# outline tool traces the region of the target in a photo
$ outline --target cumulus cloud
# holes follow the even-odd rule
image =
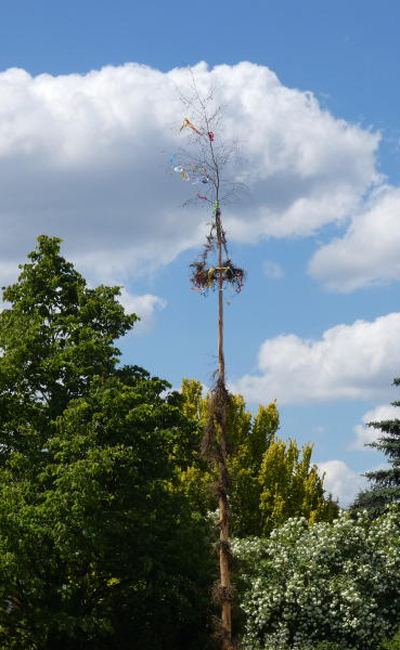
[[[135,313],[141,320],[135,324],[133,331],[135,333],[147,333],[152,327],[154,323],[154,314],[157,309],[163,309],[167,306],[167,302],[159,297],[151,294],[137,295],[132,295],[124,289],[121,290],[120,302],[128,313]]]
[[[9,285],[16,281],[19,271],[19,270],[15,263],[11,262],[7,263],[0,261],[0,287],[4,287]]]
[[[371,322],[359,320],[350,325],[341,324],[325,331],[320,340],[305,340],[293,334],[283,335],[264,341],[259,350],[257,374],[245,375],[233,384],[233,390],[242,394],[249,402],[264,402],[276,398],[283,404],[343,399],[385,399],[390,393],[390,386],[393,376],[397,376],[400,357],[400,313],[393,313],[378,318]]]
[[[193,206],[183,211],[178,207],[186,197],[189,186],[167,172],[169,154],[180,145],[179,126],[183,111],[176,91],[187,86],[190,76],[185,69],[175,69],[165,73],[131,62],[118,68],[110,66],[84,75],[74,74],[55,77],[45,74],[33,77],[22,69],[10,69],[0,74],[0,218],[1,227],[0,256],[6,265],[24,257],[38,234],[58,235],[65,239],[68,256],[95,279],[103,280],[105,274],[120,281],[172,261],[180,252],[197,244],[203,233],[206,216]],[[285,87],[269,68],[245,62],[232,66],[223,65],[210,69],[203,62],[193,69],[200,92],[215,85],[217,102],[227,107],[225,136],[239,138],[245,163],[232,171],[232,178],[249,185],[251,199],[239,209],[233,206],[226,213],[226,224],[234,238],[247,243],[267,235],[279,237],[310,234],[325,224],[344,220],[357,207],[361,195],[380,180],[374,164],[379,135],[337,119],[321,107],[311,93]]]
[[[155,295],[149,294],[139,295],[135,295],[122,288],[119,300],[127,313],[135,313],[141,320],[136,322],[132,331],[135,334],[144,334],[149,332],[153,328],[156,310],[164,309],[167,305],[167,301]],[[3,287],[16,281],[18,274],[18,269],[11,265],[10,268],[0,264],[0,282]],[[9,303],[5,303],[0,296],[0,311],[4,308],[9,307]],[[107,281],[111,284],[115,284],[113,278],[107,277]]]
[[[317,464],[321,474],[325,474],[324,487],[327,493],[331,493],[334,498],[338,499],[340,506],[345,507],[350,505],[359,491],[363,489],[367,486],[367,479],[353,471],[346,463],[340,460],[331,460]]]
[[[400,417],[400,409],[390,404],[383,404],[385,405],[380,405],[371,410],[367,411],[361,418],[361,423],[354,426],[355,438],[350,447],[353,449],[365,449],[368,444],[377,440],[383,432],[372,427],[365,426],[371,422],[378,422],[386,420],[399,419]]]
[[[400,189],[386,184],[373,192],[363,210],[357,212],[353,219],[349,228],[342,238],[337,238],[317,251],[309,265],[309,272],[315,278],[324,282],[328,289],[340,292],[348,292],[362,287],[391,282],[398,279],[400,275],[400,259],[399,255],[400,241]]]

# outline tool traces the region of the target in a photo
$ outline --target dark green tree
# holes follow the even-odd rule
[[[119,352],[113,341],[131,328],[137,317],[126,315],[118,300],[118,287],[89,289],[81,275],[60,254],[60,240],[42,236],[21,272],[18,282],[4,291],[4,298],[9,304],[0,316],[0,648],[22,650],[141,649],[150,647],[156,650],[206,649],[210,621],[209,586],[213,580],[208,527],[192,510],[191,504],[181,490],[175,468],[191,464],[196,442],[193,423],[183,414],[178,394],[163,397],[169,384],[134,366],[117,367]]]
[[[370,482],[370,487],[358,494],[353,504],[351,509],[355,511],[366,509],[372,517],[380,516],[388,505],[395,503],[400,503],[400,419],[393,419],[377,422],[369,422],[368,426],[380,431],[382,435],[380,435],[376,441],[367,444],[367,446],[374,448],[384,453],[389,462],[389,466],[378,470],[367,472],[364,474]],[[394,378],[393,385],[400,386],[400,378]],[[392,402],[393,406],[400,407],[400,400]]]
[[[125,314],[123,308],[116,299],[120,292],[119,287],[100,286],[94,289],[88,288],[85,279],[60,254],[60,239],[39,236],[37,249],[28,255],[29,262],[20,266],[21,272],[17,283],[3,289],[3,299],[12,306],[0,312],[0,406],[1,452],[4,459],[11,450],[27,453],[40,453],[50,431],[52,421],[61,414],[72,399],[81,397],[88,392],[92,377],[108,378],[114,372],[120,352],[113,344],[114,340],[123,335],[132,328],[138,316]]]

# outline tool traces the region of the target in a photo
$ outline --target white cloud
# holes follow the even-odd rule
[[[176,255],[198,243],[205,226],[206,216],[194,208],[181,209],[177,207],[188,196],[189,184],[182,184],[178,176],[167,173],[169,156],[180,144],[179,126],[183,112],[175,89],[186,86],[190,77],[184,68],[164,73],[135,63],[118,67],[107,67],[85,75],[73,74],[56,77],[45,74],[33,77],[21,69],[10,69],[0,74],[0,223],[1,227],[0,258],[7,264],[23,258],[38,234],[58,235],[65,239],[68,257],[73,259],[97,281],[108,275],[120,281],[171,261]],[[223,65],[210,69],[203,63],[193,68],[200,91],[214,84],[217,89],[217,101],[227,106],[226,137],[238,136],[242,143],[244,166],[233,172],[233,177],[249,185],[252,200],[226,211],[226,226],[237,241],[250,242],[266,235],[279,237],[310,234],[324,224],[343,220],[357,207],[360,198],[379,178],[375,166],[375,154],[379,140],[379,135],[337,119],[321,108],[313,94],[285,87],[268,68],[245,62],[234,66]]]
[[[7,263],[0,261],[0,287],[8,286],[16,281],[19,273],[19,268],[18,270],[17,264],[10,262]]]
[[[260,348],[258,356],[258,373],[244,376],[233,384],[233,391],[240,393],[250,402],[267,402],[274,398],[283,404],[342,399],[387,399],[393,377],[397,375],[400,358],[400,313],[393,313],[379,318],[371,322],[359,320],[350,325],[341,324],[325,331],[320,340],[305,340],[293,334],[283,335],[264,341]]]
[[[359,491],[363,489],[367,486],[367,479],[359,475],[355,472],[344,462],[340,460],[331,460],[317,464],[321,474],[325,474],[324,487],[327,493],[331,493],[333,497],[339,499],[339,505],[343,507],[349,506]]]
[[[156,309],[164,309],[167,305],[166,301],[159,297],[151,294],[139,295],[132,295],[122,288],[119,300],[120,302],[128,313],[134,313],[140,317],[140,321],[135,324],[133,331],[135,333],[144,333],[150,330],[154,323],[154,314]]]
[[[167,302],[162,298],[151,294],[137,295],[130,294],[125,288],[122,288],[119,301],[128,313],[135,313],[141,320],[136,322],[132,331],[135,334],[141,334],[148,333],[154,325],[155,311],[166,308]],[[0,261],[0,286],[7,286],[16,281],[20,270],[11,264],[2,264]],[[114,277],[104,273],[103,280],[112,285],[118,284]],[[0,299],[0,310],[9,305]]]
[[[0,311],[9,306],[2,298],[3,294],[3,288],[8,286],[16,282],[19,272],[17,262],[13,263],[11,262],[5,263],[0,260]]]
[[[353,449],[365,449],[367,444],[376,441],[382,434],[381,430],[366,426],[370,422],[380,422],[385,420],[400,419],[400,409],[390,404],[386,404],[384,405],[380,405],[371,410],[367,411],[361,418],[362,423],[355,425],[354,430],[356,436],[350,447]]]
[[[315,278],[324,282],[329,289],[341,292],[349,292],[355,289],[371,285],[388,283],[400,279],[400,258],[399,254],[400,244],[400,189],[392,186],[382,186],[373,193],[363,210],[355,215],[347,232],[342,238],[337,238],[316,252],[309,265],[309,272]]]
[[[270,260],[264,260],[263,267],[264,273],[268,278],[273,279],[282,279],[285,275],[284,271],[281,266]]]

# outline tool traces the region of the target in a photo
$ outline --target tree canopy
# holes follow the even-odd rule
[[[365,476],[369,479],[370,487],[360,492],[357,496],[352,506],[353,511],[367,510],[372,517],[376,517],[380,515],[384,512],[386,506],[396,503],[400,503],[400,419],[394,419],[368,423],[368,426],[373,428],[381,433],[374,442],[368,443],[369,446],[383,452],[389,462],[389,466],[365,473]],[[396,386],[400,386],[400,378],[396,378],[392,383]],[[395,401],[391,404],[396,407],[400,407],[400,401]]]
[[[338,515],[338,505],[324,492],[323,481],[316,466],[311,462],[312,445],[307,444],[300,450],[294,440],[286,442],[278,438],[279,416],[276,403],[272,402],[267,406],[260,405],[255,417],[247,410],[243,396],[231,396],[227,412],[227,437],[230,442],[227,464],[231,483],[230,494],[232,534],[237,537],[245,537],[251,535],[269,535],[274,528],[281,525],[290,517],[303,515],[310,523],[317,521],[331,521]],[[194,464],[181,472],[180,476],[184,489],[200,512],[204,513],[215,508],[215,501],[210,487],[217,479],[198,454]],[[184,413],[200,423],[200,428],[206,425],[209,397],[202,398],[202,384],[194,380],[184,380],[182,385],[183,407]]]
[[[114,340],[123,335],[132,328],[138,316],[126,314],[117,299],[120,288],[100,286],[94,289],[88,288],[85,279],[60,254],[61,239],[39,236],[37,249],[28,255],[28,262],[20,266],[21,272],[17,283],[3,289],[3,300],[11,305],[0,313],[0,420],[2,435],[2,456],[12,450],[27,451],[27,429],[31,428],[29,451],[33,446],[32,435],[37,435],[37,449],[41,447],[49,432],[49,424],[62,413],[72,399],[81,397],[89,391],[92,377],[108,378],[114,371],[119,357],[119,351],[113,344]]]
[[[237,540],[233,545],[233,549],[241,564],[242,586],[240,593],[241,607],[247,616],[242,647],[246,650],[377,650],[384,640],[393,636],[400,625],[400,520],[398,511],[394,509],[373,521],[364,513],[353,519],[345,511],[331,524],[322,522],[310,527],[304,518],[292,518],[267,539],[256,538]]]
[[[8,306],[0,315],[0,602],[0,647],[32,650],[138,648],[151,647],[157,650],[206,647],[210,622],[209,587],[213,578],[208,526],[193,510],[176,477],[176,464],[183,468],[191,462],[195,440],[193,422],[183,414],[176,396],[164,397],[168,384],[135,366],[118,367],[119,353],[113,342],[132,328],[137,316],[126,314],[118,301],[119,287],[88,288],[82,276],[60,254],[60,239],[42,236],[15,284],[3,290]]]

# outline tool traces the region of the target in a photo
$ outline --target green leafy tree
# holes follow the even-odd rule
[[[0,312],[0,417],[2,452],[3,459],[11,451],[40,452],[49,433],[52,420],[63,413],[70,400],[84,395],[89,389],[91,379],[96,376],[108,377],[114,372],[120,351],[113,345],[113,341],[131,329],[138,317],[125,314],[123,308],[116,299],[120,292],[119,287],[106,287],[88,288],[85,279],[60,254],[60,239],[39,236],[37,249],[28,255],[29,262],[20,266],[21,272],[17,283],[3,289],[3,300],[12,306]]]
[[[18,282],[3,292],[9,305],[0,315],[0,603],[0,648],[24,650],[138,649],[150,647],[156,650],[205,649],[210,622],[209,587],[213,579],[208,528],[181,491],[175,468],[192,464],[196,432],[193,422],[183,414],[178,396],[162,397],[169,385],[136,366],[117,367],[119,352],[113,341],[131,328],[137,317],[126,315],[118,300],[119,288],[89,289],[81,275],[60,254],[60,239],[43,237],[21,270]]]
[[[300,451],[295,441],[285,442],[277,437],[279,425],[279,416],[275,401],[259,408],[255,418],[248,412],[242,396],[231,396],[227,412],[227,435],[231,443],[227,461],[230,478],[231,523],[233,534],[237,537],[268,535],[275,527],[280,526],[290,517],[303,516],[311,523],[318,521],[331,521],[338,515],[338,505],[324,492],[323,481],[315,465],[311,463],[312,445],[308,444]],[[198,455],[195,463],[180,472],[183,488],[190,497],[196,508],[203,513],[216,507],[210,491],[209,485],[217,481],[217,477]],[[184,412],[188,417],[197,418],[202,428],[207,421],[209,397],[202,398],[202,385],[194,380],[184,380],[182,385],[183,407]]]
[[[398,631],[400,620],[400,520],[397,508],[372,521],[365,512],[353,520],[345,511],[332,523],[318,523],[310,527],[304,518],[291,519],[283,526],[273,532],[269,539],[252,538],[237,540],[232,547],[236,557],[241,564],[242,586],[240,593],[241,607],[246,617],[243,650],[374,650]]]
[[[368,423],[368,426],[382,432],[376,441],[372,442],[367,445],[384,453],[390,464],[388,467],[373,471],[364,474],[370,481],[370,487],[358,494],[351,509],[354,511],[367,510],[371,516],[376,517],[382,514],[386,506],[395,503],[400,503],[400,419],[394,419]],[[392,383],[396,386],[400,386],[400,378],[396,378]],[[393,401],[392,406],[400,407],[400,401]]]

